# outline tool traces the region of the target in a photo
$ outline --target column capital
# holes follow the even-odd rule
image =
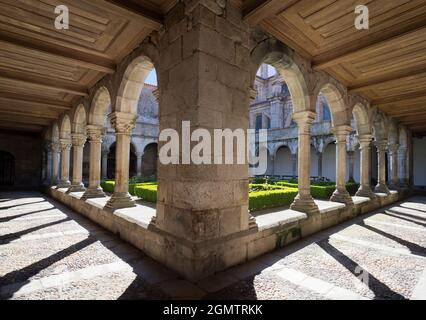
[[[52,142],[51,145],[52,151],[58,153],[61,151],[61,146],[60,142]]]
[[[85,143],[87,138],[86,135],[79,133],[74,133],[71,135],[72,145],[75,147],[83,147]]]
[[[370,134],[366,134],[362,135],[357,135],[357,137],[361,147],[369,147],[373,139],[373,136]]]
[[[144,153],[145,152],[136,152],[136,156],[139,157],[143,157]]]
[[[135,126],[137,115],[130,113],[119,112],[115,112],[108,115],[108,118],[114,128],[115,128],[116,134],[119,134],[130,135]]]
[[[87,125],[87,129],[86,127],[88,137],[91,143],[92,142],[97,142],[102,143],[102,138],[104,133],[104,129],[102,126],[94,125]]]
[[[300,134],[309,134],[310,132],[310,128],[316,117],[316,113],[311,111],[301,111],[299,112],[293,113],[292,117],[293,119],[297,124],[299,131]]]
[[[71,149],[72,145],[72,143],[71,139],[67,138],[60,138],[60,147],[62,151],[66,151]]]
[[[391,144],[389,144],[388,147],[389,151],[393,153],[397,153],[399,148],[399,144],[393,143]]]
[[[379,151],[386,151],[388,147],[387,140],[380,140],[382,141],[377,141],[376,140],[375,145]]]
[[[331,132],[335,135],[336,139],[336,143],[346,143],[347,137],[352,131],[353,130],[352,127],[351,127],[347,125],[343,125],[339,126],[335,126],[331,128]]]

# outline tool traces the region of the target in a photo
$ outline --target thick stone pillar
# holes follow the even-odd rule
[[[69,188],[71,184],[69,180],[70,155],[70,151],[72,144],[71,139],[62,138],[60,139],[61,151],[61,175],[60,182],[58,186],[60,188]]]
[[[314,112],[304,111],[304,112],[293,113],[293,118],[298,127],[298,188],[299,190],[298,194],[291,205],[291,209],[309,214],[315,214],[319,213],[318,208],[313,199],[310,192],[311,155],[310,134],[310,129],[316,115]]]
[[[106,205],[106,209],[112,210],[130,207],[134,207],[135,203],[132,199],[128,191],[129,175],[130,149],[131,132],[135,126],[136,115],[134,114],[119,112],[114,112],[108,116],[109,119],[116,132],[116,157],[115,180],[115,184],[114,193]]]
[[[81,192],[86,190],[82,181],[83,161],[83,151],[84,145],[86,141],[86,135],[82,134],[72,134],[73,159],[73,174],[71,187],[69,188],[67,192]]]
[[[59,170],[60,156],[60,152],[61,148],[60,147],[60,143],[56,142],[52,142],[52,170],[51,185],[53,186],[57,186],[59,181]]]
[[[136,153],[137,159],[137,177],[140,178],[142,177],[142,167],[143,163],[142,162],[144,153],[142,152],[138,152]]]
[[[391,177],[390,178],[390,188],[394,190],[399,190],[400,186],[399,187],[398,174],[398,151],[399,145],[394,143],[390,144],[388,149],[389,151],[389,155],[390,173]]]
[[[352,129],[350,126],[344,126],[333,127],[332,131],[336,138],[336,189],[330,199],[330,201],[339,202],[347,204],[353,204],[352,199],[346,188],[346,177],[347,153],[346,144],[347,138]]]
[[[102,150],[102,180],[107,180],[108,178],[108,157],[109,151],[107,150]]]
[[[90,145],[90,149],[89,172],[89,185],[84,195],[83,194],[83,199],[95,198],[104,197],[105,195],[101,186],[100,187],[101,155],[103,129],[101,126],[91,125],[87,125],[87,132],[88,138]]]
[[[246,133],[249,126],[249,113],[251,76],[250,66],[249,27],[242,20],[241,12],[228,1],[195,0],[191,1],[181,1],[167,14],[164,33],[160,41],[161,48],[158,72],[160,79],[164,76],[167,84],[161,87],[160,106],[160,131],[168,128],[176,130],[182,139],[183,121],[191,121],[186,140],[195,129],[205,129],[214,137],[214,129],[242,130]],[[161,149],[167,141],[159,141],[160,159],[158,170],[158,185],[156,217],[152,227],[157,228],[173,242],[172,246],[166,244],[165,248],[155,253],[160,260],[192,279],[197,279],[247,259],[247,255],[241,235],[256,231],[255,221],[249,218],[248,203],[248,162],[238,164],[235,153],[233,164],[225,164],[222,156],[209,154],[212,163],[196,164],[189,160],[190,152],[184,144],[180,148],[180,157],[174,157],[174,164],[163,164],[161,158]],[[218,134],[216,141],[221,140],[224,147],[225,139]]]
[[[408,172],[407,167],[407,160],[408,148],[405,146],[403,146],[399,148],[398,153],[398,169],[399,185],[402,187],[408,187],[408,183],[407,172]]]
[[[370,157],[371,151],[371,143],[373,136],[369,135],[358,136],[358,138],[360,145],[360,186],[355,196],[374,198],[376,197],[372,191],[370,186],[371,178],[371,161]]]
[[[374,191],[378,193],[384,193],[388,194],[390,193],[388,188],[386,184],[386,161],[387,141],[385,140],[381,141],[379,141],[376,143],[378,159],[378,183],[375,188]]]
[[[322,178],[323,174],[322,173],[323,155],[323,153],[321,152],[317,152],[318,162],[318,177],[321,178]]]

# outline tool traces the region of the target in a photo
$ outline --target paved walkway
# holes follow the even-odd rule
[[[426,299],[426,197],[414,197],[388,208],[363,216],[331,229],[327,230],[243,265],[231,269],[194,284],[181,279],[173,272],[161,266],[137,250],[83,217],[39,193],[19,193],[0,193],[0,299],[150,299],[173,298],[252,299]]]

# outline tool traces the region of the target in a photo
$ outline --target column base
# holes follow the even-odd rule
[[[57,185],[57,189],[62,188],[70,188],[71,186],[71,182],[69,181],[60,181]]]
[[[68,188],[67,193],[76,192],[82,192],[86,191],[86,189],[82,183],[79,184],[71,185],[69,189]]]
[[[373,199],[377,197],[372,191],[370,187],[368,186],[360,186],[360,187],[356,193],[355,195],[361,197],[367,197],[371,199]]]
[[[301,199],[299,195],[297,195],[294,200],[292,204],[290,205],[290,209],[297,211],[307,213],[305,214],[311,215],[320,214],[319,209],[317,205],[315,204],[314,200],[311,196],[302,198]]]
[[[109,200],[105,206],[105,210],[112,211],[116,210],[117,209],[135,207],[136,205],[135,201],[133,200],[128,192],[114,192],[112,196]]]
[[[90,187],[86,190],[81,199],[86,200],[86,199],[97,198],[101,198],[106,196],[106,195],[103,191],[103,190],[100,186],[98,187],[92,188]]]
[[[386,184],[382,184],[380,183],[378,184],[377,184],[374,190],[374,192],[379,193],[381,193],[390,194],[390,190],[388,188]]]
[[[336,189],[330,198],[330,201],[342,203],[349,205],[353,204],[352,198],[351,197],[347,190],[340,190]]]

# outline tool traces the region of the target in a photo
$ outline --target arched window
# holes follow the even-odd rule
[[[4,151],[0,151],[0,186],[11,186],[14,184],[15,168],[15,161],[14,157],[11,153]]]
[[[326,121],[331,121],[331,114],[329,106],[326,104],[324,104],[323,107],[323,120]]]
[[[256,116],[255,129],[255,130],[259,130],[262,129],[262,114],[260,114]]]

